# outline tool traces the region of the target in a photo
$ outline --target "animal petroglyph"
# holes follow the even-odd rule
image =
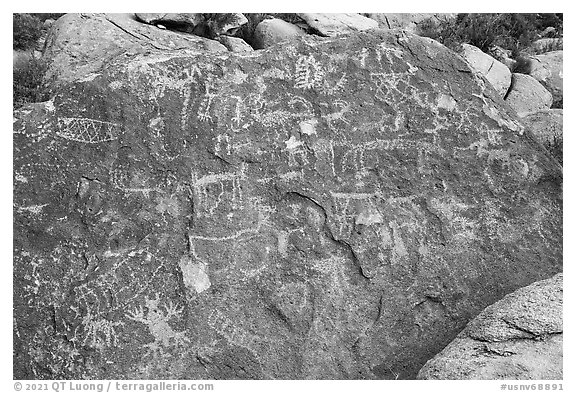
[[[106,347],[112,347],[118,345],[118,336],[116,330],[119,327],[125,324],[122,322],[116,322],[103,318],[99,318],[90,313],[87,313],[82,320],[81,323],[84,328],[84,338],[82,341],[82,345],[89,346],[95,348],[102,349]]]
[[[70,140],[83,143],[94,144],[116,140],[120,132],[120,126],[115,123],[108,122],[85,118],[65,117],[67,118],[58,118],[58,130],[56,134],[61,137]]]
[[[161,307],[159,297],[157,294],[155,298],[145,298],[145,306],[140,305],[127,312],[127,317],[135,322],[139,322],[147,326],[154,339],[152,343],[145,345],[152,352],[162,351],[171,346],[180,346],[185,345],[189,340],[185,331],[175,331],[169,323],[173,319],[177,319],[181,318],[182,312],[182,308],[175,305],[170,300]]]
[[[199,177],[199,176],[193,172],[191,182],[191,192],[195,199],[195,212],[197,217],[210,216],[224,203],[229,207],[239,206],[243,199],[242,187],[241,186],[246,177],[244,165],[240,170],[236,172],[215,173]]]

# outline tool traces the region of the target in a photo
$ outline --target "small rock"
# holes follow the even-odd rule
[[[378,27],[378,23],[374,20],[358,14],[350,13],[299,13],[298,16],[302,18],[308,25],[319,32],[322,36],[334,36],[359,31],[369,30]]]
[[[241,38],[237,37],[233,37],[224,35],[219,37],[218,41],[224,45],[229,51],[234,52],[252,52],[254,49]]]
[[[550,379],[561,380],[563,376],[562,369],[563,351],[562,347],[563,339],[562,312],[563,298],[563,274],[558,274],[552,278],[540,281],[520,289],[485,309],[442,351],[432,359],[428,361],[418,374],[418,379],[466,380],[475,379]]]
[[[283,20],[273,18],[275,19],[268,19],[264,20],[257,25],[254,34],[254,46],[258,49],[263,49],[281,42],[293,39],[300,36],[305,35],[304,30],[290,23]]]
[[[467,44],[462,44],[463,49],[461,54],[475,72],[482,74],[494,87],[502,98],[506,95],[511,82],[511,73],[509,68],[489,55],[483,52],[477,47]]]
[[[532,76],[518,73],[512,73],[512,81],[510,90],[504,100],[520,115],[550,108],[553,100],[551,93],[535,79]]]

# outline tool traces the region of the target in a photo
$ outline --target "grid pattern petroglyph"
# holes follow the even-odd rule
[[[84,143],[93,144],[110,141],[118,139],[119,129],[119,124],[86,118],[67,117],[58,119],[58,128],[57,135],[63,138],[70,140]]]

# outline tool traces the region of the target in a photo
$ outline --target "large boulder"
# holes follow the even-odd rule
[[[501,97],[504,97],[508,91],[511,83],[511,71],[506,65],[498,61],[491,56],[485,53],[476,47],[468,44],[463,44],[461,54],[468,63],[473,71],[478,73],[485,77],[494,87]]]
[[[486,82],[472,73],[462,58],[436,42],[394,30],[377,30],[332,38],[308,37],[248,54],[171,51],[116,56],[96,75],[59,86],[51,100],[15,112],[13,201],[14,277],[14,379],[186,379],[299,378],[414,379],[422,365],[450,342],[479,311],[516,289],[562,270],[562,168],[523,129],[517,117]]]
[[[417,34],[422,33],[422,26],[432,27],[454,18],[458,14],[448,13],[369,13],[371,14],[366,14],[368,17],[377,21],[380,28],[389,29],[402,29]]]
[[[533,77],[525,74],[513,73],[512,76],[512,80],[510,88],[505,98],[505,100],[519,115],[524,116],[529,113],[551,108],[553,100],[552,94]]]
[[[279,43],[297,38],[306,34],[304,30],[295,25],[280,19],[273,18],[271,19],[265,19],[258,24],[254,32],[253,44],[256,49],[263,49]]]
[[[329,37],[377,28],[379,24],[374,20],[359,14],[353,13],[298,13],[297,15],[302,19],[318,34]]]
[[[131,57],[144,53],[155,51],[179,53],[184,50],[196,53],[210,51],[226,51],[225,47],[216,41],[188,34],[159,29],[151,25],[138,22],[132,14],[66,14],[58,19],[52,26],[46,39],[46,47],[43,55],[49,66],[45,78],[53,84],[68,82],[86,77],[90,78],[98,74],[106,65],[111,60],[120,56]]]
[[[563,275],[559,274],[551,278],[538,282],[518,290],[482,311],[446,348],[427,363],[418,374],[418,379],[465,380],[519,380],[563,380]]]
[[[538,81],[552,94],[554,107],[562,107],[563,101],[563,50],[554,51],[531,57],[530,68],[530,75]]]

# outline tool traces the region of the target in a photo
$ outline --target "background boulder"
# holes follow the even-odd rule
[[[418,375],[419,379],[459,380],[463,379],[512,380],[563,380],[563,275],[559,274],[552,278],[535,283],[527,287],[520,289],[487,308],[471,321],[465,329],[443,351],[427,362]]]
[[[532,76],[513,72],[511,86],[509,91],[504,100],[521,116],[527,115],[526,114],[550,108],[552,104],[553,100],[552,94],[534,78]]]
[[[506,65],[498,61],[489,55],[483,52],[476,47],[468,44],[463,44],[461,54],[471,67],[473,71],[477,72],[486,78],[494,87],[501,97],[505,96],[511,84],[511,71]]]
[[[266,19],[259,23],[256,28],[254,34],[254,45],[256,49],[263,49],[281,42],[294,39],[294,38],[302,36],[306,34],[304,30],[295,25],[280,19],[272,18],[274,19]]]
[[[554,107],[562,107],[563,103],[563,50],[558,51],[554,51],[531,57],[530,68],[529,74],[538,81],[552,94]]]
[[[56,81],[67,82],[95,75],[102,70],[109,61],[120,56],[130,57],[142,53],[153,51],[171,52],[175,54],[183,50],[187,50],[197,53],[201,51],[227,51],[225,47],[216,41],[188,34],[159,29],[153,26],[138,22],[132,14],[66,14],[57,20],[50,30],[46,39],[46,47],[43,57],[49,65],[45,79],[54,83]]]

